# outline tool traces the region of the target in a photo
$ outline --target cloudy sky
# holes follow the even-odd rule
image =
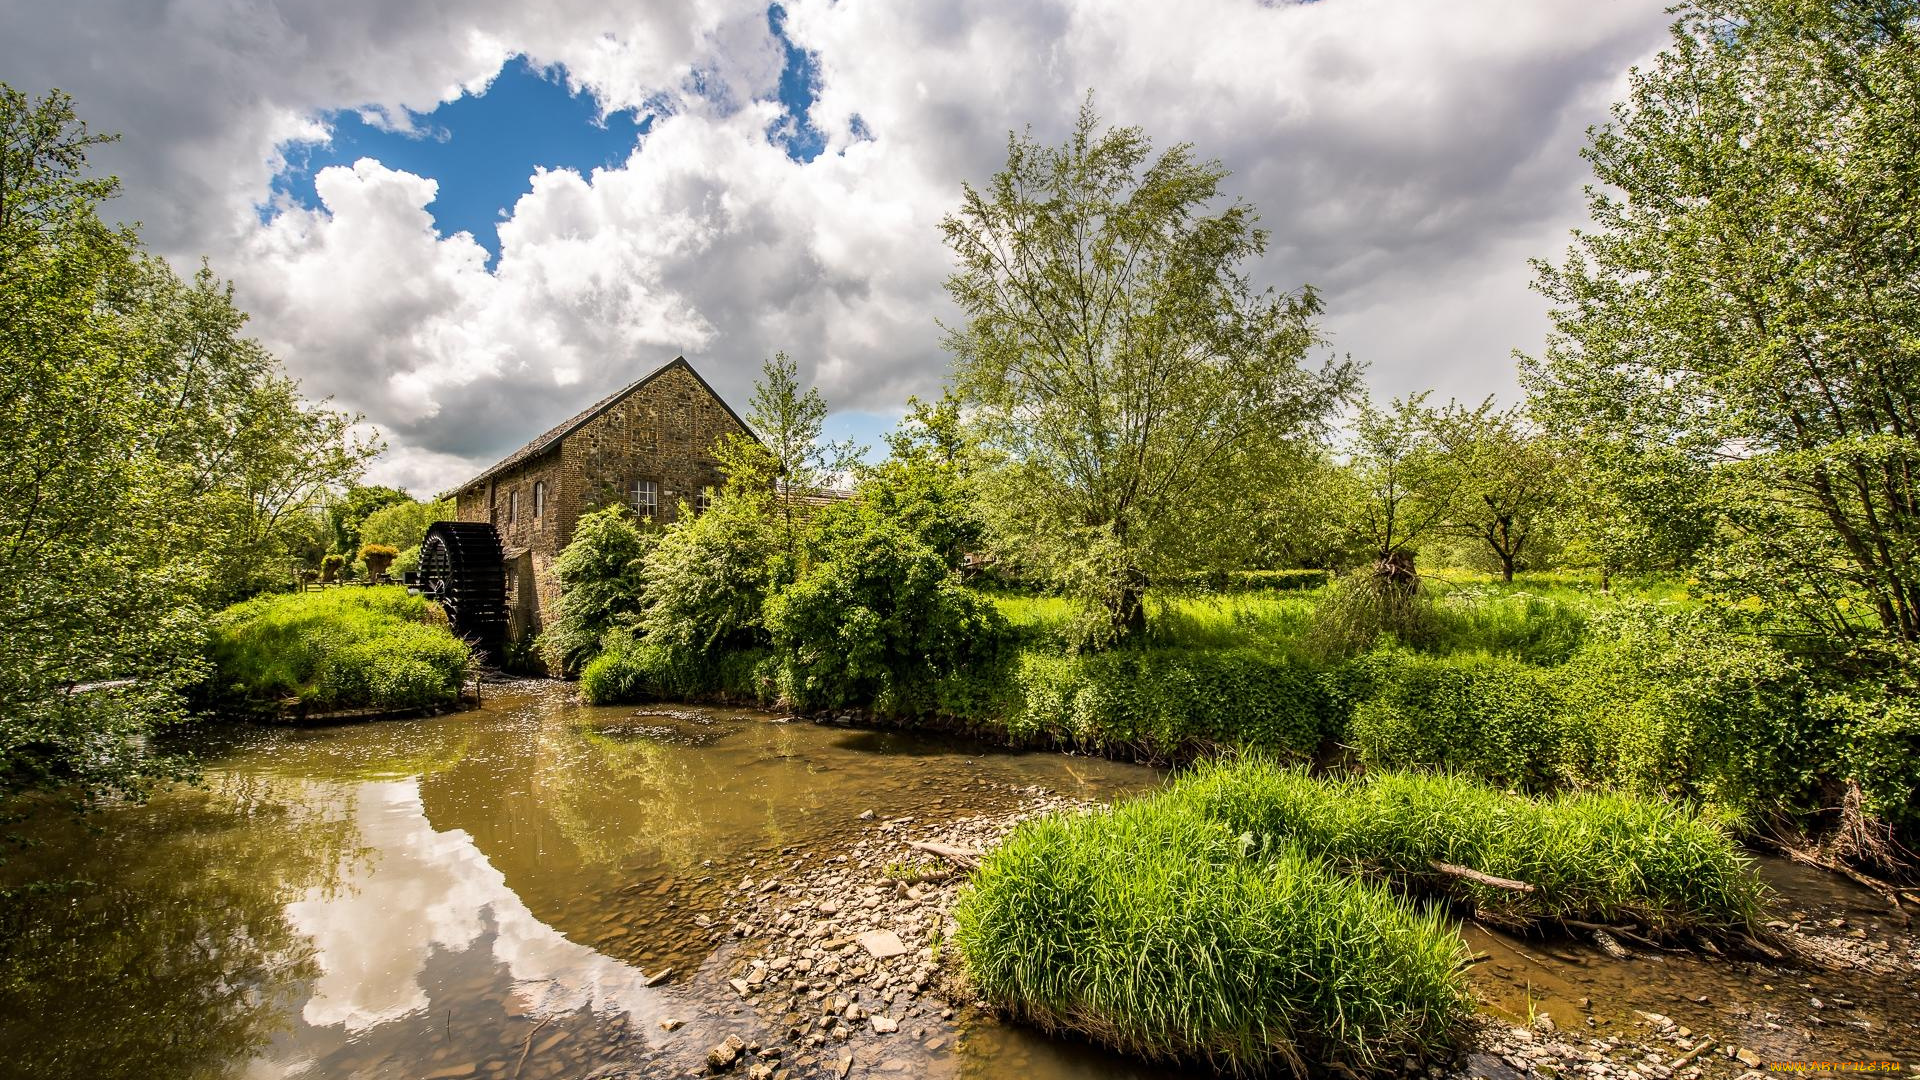
[[[127,188],[112,209],[185,271],[204,257],[236,284],[255,331],[311,393],[367,415],[392,446],[373,478],[428,493],[449,487],[610,389],[681,353],[736,402],[775,348],[790,352],[835,407],[834,430],[873,442],[912,394],[937,394],[949,361],[939,345],[950,259],[936,228],[966,180],[983,181],[1002,163],[1010,128],[1057,140],[1089,88],[1107,120],[1141,126],[1162,146],[1186,140],[1233,171],[1230,189],[1256,206],[1273,240],[1256,276],[1283,289],[1310,282],[1324,291],[1333,346],[1366,364],[1376,394],[1513,395],[1512,349],[1537,349],[1546,321],[1524,260],[1559,253],[1581,216],[1583,133],[1665,38],[1665,0],[1195,0],[1125,3],[1108,0],[795,0],[782,6],[714,0],[612,4],[599,0],[1,0],[0,79],[30,94],[66,89],[95,128],[125,135],[97,157]]]

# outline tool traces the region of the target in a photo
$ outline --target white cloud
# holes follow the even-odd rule
[[[787,31],[818,57],[820,89],[811,120],[829,139],[827,153],[802,166],[766,140],[781,57],[762,7],[701,1],[618,16],[584,0],[541,6],[216,3],[38,5],[0,51],[0,68],[26,90],[65,85],[97,127],[129,133],[113,162],[128,182],[127,209],[162,249],[188,258],[207,252],[256,314],[255,328],[310,390],[365,412],[395,447],[377,475],[424,490],[447,486],[641,370],[683,352],[737,401],[765,355],[787,348],[840,408],[893,412],[908,393],[935,390],[946,368],[934,320],[948,311],[941,284],[950,266],[936,227],[965,180],[983,181],[1001,162],[1010,127],[1057,138],[1090,86],[1104,115],[1223,160],[1274,236],[1261,278],[1284,289],[1309,281],[1325,290],[1335,346],[1372,366],[1374,384],[1390,394],[1431,385],[1466,398],[1512,388],[1509,349],[1538,344],[1544,306],[1526,290],[1525,256],[1557,254],[1580,213],[1581,135],[1618,93],[1623,70],[1664,42],[1661,2],[1348,0],[1272,8],[1241,0],[1121,5],[1085,0],[932,6],[867,0],[794,0]],[[284,139],[314,136],[314,118],[330,109],[375,106],[394,122],[487,80],[512,52],[556,64],[610,107],[665,101],[672,111],[620,168],[536,175],[502,227],[496,269],[469,236],[437,237],[427,210],[434,182],[366,160],[316,178],[324,211],[289,208],[263,226],[255,214]]]

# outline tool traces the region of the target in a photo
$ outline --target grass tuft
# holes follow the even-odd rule
[[[1048,817],[1023,824],[988,856],[956,908],[957,943],[975,987],[986,999],[1045,1029],[1071,1031],[1142,1058],[1246,1074],[1331,1068],[1370,1072],[1397,1065],[1406,1054],[1425,1058],[1453,1044],[1473,1010],[1461,965],[1467,949],[1440,913],[1415,907],[1377,884],[1339,874],[1292,847],[1264,849],[1160,796],[1089,814]]]
[[[1685,931],[1726,934],[1748,933],[1759,918],[1766,895],[1750,861],[1715,823],[1684,805],[1617,794],[1573,793],[1541,798],[1521,797],[1455,774],[1380,771],[1349,779],[1316,779],[1302,770],[1253,760],[1202,765],[1171,788],[1167,798],[1200,817],[1269,844],[1291,844],[1340,868],[1426,895],[1444,896],[1492,924],[1518,929],[1559,919],[1635,927],[1655,939]],[[1534,885],[1531,894],[1489,886],[1434,870],[1436,861]]]

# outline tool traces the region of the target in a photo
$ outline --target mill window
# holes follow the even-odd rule
[[[535,519],[543,518],[546,493],[544,481],[537,481],[534,486],[533,493],[533,511]]]
[[[507,506],[507,523],[512,524],[517,521],[517,511],[518,493],[517,489],[509,492]]]
[[[702,487],[695,498],[694,503],[696,514],[702,514],[711,509],[713,503],[712,488]]]
[[[656,517],[658,513],[659,490],[656,482],[647,480],[635,481],[631,490],[631,503],[637,516],[644,518]]]

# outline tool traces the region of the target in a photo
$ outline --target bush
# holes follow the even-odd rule
[[[606,635],[601,650],[579,675],[580,695],[590,704],[599,705],[634,703],[659,700],[719,700],[774,704],[775,686],[767,649],[733,651],[687,664],[683,653],[644,642],[625,630],[615,630]]]
[[[626,507],[619,505],[580,515],[571,540],[554,561],[554,574],[561,591],[553,623],[542,632],[541,648],[550,670],[563,675],[574,675],[599,651],[602,635],[636,615],[640,607],[642,561],[653,547],[656,536],[645,531]]]
[[[1023,824],[989,855],[956,906],[957,944],[974,985],[984,998],[1043,1028],[1071,1030],[1126,1053],[1238,1073],[1382,1070],[1450,1046],[1473,1012],[1461,965],[1467,951],[1455,931],[1434,911],[1419,911],[1378,885],[1339,875],[1295,851],[1254,852],[1227,828],[1149,798],[1090,814],[1042,818]]]
[[[844,504],[826,512],[809,546],[811,564],[798,580],[768,599],[765,618],[778,661],[781,695],[798,708],[811,709],[870,703],[879,713],[906,714],[922,711],[934,699],[937,681],[956,672],[995,664],[1011,640],[1007,624],[991,601],[963,587],[941,554],[914,534],[861,504]]]
[[[1862,686],[1821,696],[1817,709],[1833,724],[1839,745],[1842,777],[1860,785],[1863,811],[1911,836],[1920,831],[1920,704],[1911,696],[1897,695],[1881,688]]]
[[[334,709],[362,707],[409,708],[456,702],[471,659],[470,648],[451,633],[437,607],[397,586],[290,594],[259,598],[232,606],[213,618],[212,654],[216,667],[214,696],[232,705],[261,707],[295,696],[307,707]]]
[[[1370,694],[1354,705],[1346,740],[1367,763],[1396,767],[1435,767],[1460,770],[1494,781],[1540,790],[1586,774],[1554,673],[1512,660],[1483,655],[1432,657],[1385,649],[1361,660]]]
[[[722,652],[763,647],[767,641],[762,609],[775,580],[779,538],[764,505],[757,496],[727,491],[720,492],[709,511],[697,516],[683,516],[669,526],[645,563],[640,577],[645,607],[635,629],[648,644],[671,652],[675,666],[690,669]]]
[[[1021,655],[1011,673],[1013,693],[984,699],[1007,710],[996,715],[1014,742],[1051,743],[1154,761],[1181,760],[1217,747],[1246,745],[1283,753],[1311,754],[1332,728],[1332,703],[1314,668],[1256,649],[1125,649],[1069,657],[1030,652]]]
[[[1684,930],[1745,933],[1759,917],[1765,894],[1751,863],[1716,823],[1681,805],[1617,794],[1568,794],[1538,799],[1516,796],[1459,775],[1381,771],[1346,780],[1320,780],[1301,771],[1258,761],[1205,765],[1178,781],[1165,798],[1258,844],[1292,845],[1341,869],[1459,902],[1484,921],[1515,928],[1558,919],[1638,926],[1649,935],[1668,936]],[[1436,870],[1436,861],[1534,885],[1530,893],[1481,884]]]

